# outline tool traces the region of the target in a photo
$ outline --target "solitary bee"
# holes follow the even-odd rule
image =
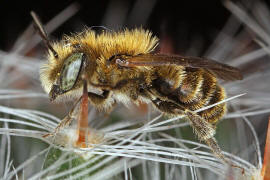
[[[105,31],[100,34],[98,34],[90,28],[85,30],[81,33],[70,36],[65,36],[63,40],[51,43],[48,38],[41,24],[36,15],[32,11],[32,15],[36,26],[48,49],[48,62],[40,68],[41,82],[43,87],[50,97],[50,101],[72,98],[79,99],[82,95],[82,89],[87,90],[88,99],[91,104],[101,110],[110,111],[115,103],[120,102],[126,104],[131,101],[138,104],[141,102],[150,103],[158,110],[169,116],[173,116],[186,115],[198,138],[208,144],[216,155],[227,162],[214,138],[216,123],[226,114],[226,103],[221,103],[215,106],[197,113],[193,112],[205,106],[214,104],[224,100],[226,96],[224,88],[218,83],[217,78],[228,80],[241,80],[242,76],[240,72],[237,68],[208,59],[196,57],[191,57],[154,53],[154,51],[158,44],[158,38],[152,35],[150,31],[141,28],[130,30],[126,29],[118,32],[110,31]]]

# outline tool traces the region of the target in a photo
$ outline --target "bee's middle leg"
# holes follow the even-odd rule
[[[103,89],[103,93],[101,95],[90,92],[88,92],[88,99],[90,102],[92,104],[98,108],[99,109],[101,109],[105,111],[107,115],[111,113],[110,112],[114,109],[116,102],[114,100],[110,100],[111,92],[112,91],[104,90]]]
[[[106,99],[109,97],[110,91],[106,90],[103,90],[103,93],[101,95],[90,92],[88,92],[88,98],[91,103],[97,105],[103,105],[101,104],[105,103]]]

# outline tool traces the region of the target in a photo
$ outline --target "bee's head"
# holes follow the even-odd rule
[[[36,14],[32,10],[31,12],[34,21],[34,25],[43,40],[49,51],[48,56],[48,62],[44,64],[41,68],[40,75],[41,82],[46,92],[49,93],[50,99],[51,101],[55,100],[58,96],[63,95],[77,95],[73,92],[79,89],[82,87],[81,76],[85,62],[86,55],[80,50],[75,48],[69,44],[67,44],[63,41],[56,43],[52,43],[49,39],[47,34],[43,27],[41,22]]]
[[[61,99],[61,97],[78,97],[76,91],[80,92],[79,91],[82,87],[82,75],[85,70],[86,61],[87,57],[84,52],[78,51],[74,51],[71,47],[65,46],[62,42],[53,44],[53,47],[58,54],[57,58],[52,54],[54,53],[49,52],[48,57],[48,61],[41,67],[40,74],[40,78],[42,85],[44,89],[49,95],[52,102],[56,99]]]
[[[77,83],[81,77],[80,77],[84,61],[85,56],[83,53],[77,52],[76,52],[67,57],[64,61],[60,70],[57,74],[56,78],[49,92],[50,99],[51,101],[55,100],[58,95],[61,95],[68,92],[76,87],[77,88],[78,88],[80,83],[78,85]]]

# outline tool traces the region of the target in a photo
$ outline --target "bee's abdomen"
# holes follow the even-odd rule
[[[184,104],[185,107],[190,110],[197,110],[201,108],[221,101],[225,99],[226,95],[225,94],[225,90],[218,84],[216,79],[214,75],[207,71],[203,70],[198,70],[196,71],[187,71],[187,75],[183,80],[181,85],[178,90],[178,97],[180,102]],[[201,116],[206,120],[212,124],[214,124],[223,117],[226,111],[226,104],[222,103],[206,110],[198,113]]]
[[[189,110],[194,111],[199,109],[219,102],[225,99],[226,96],[224,88],[219,85],[215,76],[215,75],[210,72],[203,69],[186,68],[181,71],[179,81],[178,86],[177,84],[176,88],[174,84],[170,83],[170,79],[175,80],[177,73],[173,76],[168,80],[168,75],[173,74],[171,73],[178,70],[172,68],[168,70],[168,68],[161,72],[167,72],[167,74],[163,73],[158,78],[153,81],[153,86],[157,91],[159,93],[154,93],[158,98],[163,99],[168,99],[175,102],[182,107]],[[222,118],[226,111],[226,103],[222,103],[198,113],[199,115],[212,124],[216,124],[218,120]]]
[[[183,81],[183,82],[179,88],[178,93],[178,97],[180,101],[188,105],[190,110],[196,110],[200,108],[205,106],[209,101],[211,97],[211,95],[215,92],[216,88],[216,79],[214,76],[207,72],[202,70],[200,70],[193,72],[189,72]]]
[[[202,97],[201,90],[203,86],[203,76],[201,71],[194,71],[196,72],[191,72],[187,73],[187,74],[182,81],[181,85],[180,86],[177,91],[178,91],[178,98],[181,102],[189,104],[196,101]]]
[[[200,115],[205,119],[212,124],[216,124],[218,120],[220,120],[225,114],[227,109],[226,107],[226,103],[222,103],[213,107],[201,112],[199,112],[199,116]],[[211,97],[210,100],[205,106],[211,105],[219,102],[225,99],[226,97],[225,91],[224,88],[217,84],[216,86],[216,90],[215,91]]]

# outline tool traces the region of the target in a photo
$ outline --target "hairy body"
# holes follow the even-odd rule
[[[44,31],[34,15],[33,16],[49,50],[48,57],[48,62],[43,65],[41,69],[41,81],[44,88],[49,95],[52,101],[59,101],[69,99],[77,99],[82,97],[82,89],[87,89],[88,95],[88,99],[92,105],[101,110],[110,111],[115,103],[120,102],[127,105],[131,102],[139,104],[141,102],[151,103],[160,111],[171,116],[186,115],[190,123],[199,139],[207,143],[215,154],[226,162],[231,164],[223,155],[214,137],[216,124],[226,113],[226,104],[222,103],[198,113],[193,112],[203,107],[214,104],[221,101],[226,97],[224,88],[217,83],[217,78],[228,80],[235,80],[242,79],[241,73],[236,68],[210,60],[196,57],[188,57],[176,55],[157,54],[153,52],[158,44],[158,39],[149,31],[141,29],[130,30],[126,29],[118,32],[105,31],[99,34],[90,29],[86,29],[84,32],[70,36],[66,36],[61,41],[50,44]],[[57,129],[67,124],[67,120],[63,120]]]
[[[53,44],[53,47],[58,54],[59,58],[54,57],[52,53],[48,53],[48,62],[41,69],[41,81],[44,88],[49,94],[53,85],[59,77],[65,60],[74,52],[81,52],[87,56],[85,73],[88,86],[93,92],[89,92],[89,101],[98,108],[104,110],[110,110],[113,104],[119,102],[127,104],[131,101],[135,103],[144,102],[150,102],[167,101],[181,106],[182,110],[188,109],[193,111],[205,106],[222,101],[225,97],[225,91],[218,83],[215,76],[210,72],[202,68],[193,68],[176,65],[120,67],[115,61],[121,59],[125,59],[143,54],[149,54],[154,50],[158,43],[158,39],[152,36],[151,32],[141,29],[127,30],[120,32],[107,32],[97,35],[94,31],[86,30],[82,33],[71,36],[66,36],[63,40],[58,43]],[[226,104],[224,103],[199,113],[200,116],[210,123],[214,124],[226,113]],[[56,99],[70,98],[80,96],[82,85],[80,77],[71,91],[59,95]],[[160,111],[170,114],[180,114],[158,106],[157,103],[153,103]]]

